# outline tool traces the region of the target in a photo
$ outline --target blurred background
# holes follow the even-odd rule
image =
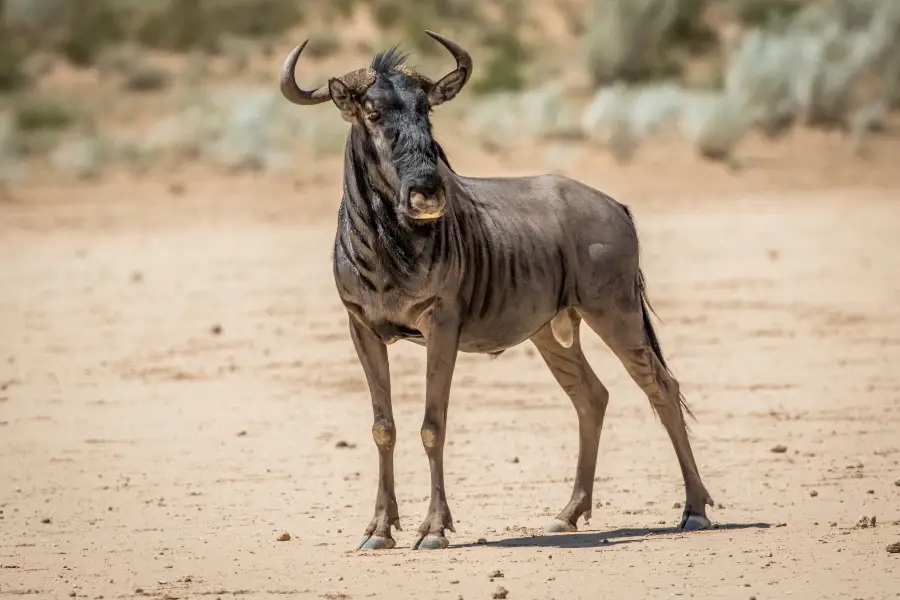
[[[218,169],[301,175],[314,161],[341,154],[346,128],[334,109],[299,109],[280,99],[276,79],[284,56],[301,39],[312,38],[297,70],[300,84],[321,85],[328,77],[369,63],[374,52],[398,43],[412,54],[411,63],[434,76],[451,69],[451,59],[422,29],[433,29],[461,41],[475,57],[475,73],[466,93],[440,111],[438,135],[458,137],[492,155],[543,139],[541,160],[547,169],[567,169],[585,151],[607,154],[616,165],[629,162],[647,145],[677,149],[733,169],[750,166],[740,147],[749,140],[789,144],[794,129],[837,131],[849,157],[865,158],[870,139],[890,133],[891,112],[900,108],[900,2],[893,0],[205,0],[0,0],[0,180],[9,183],[36,177],[99,178],[113,171],[137,174],[201,165]]]

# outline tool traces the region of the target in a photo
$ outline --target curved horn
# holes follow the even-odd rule
[[[300,88],[297,84],[295,78],[295,70],[299,57],[309,40],[307,39],[293,49],[285,60],[282,69],[280,79],[280,88],[283,95],[287,100],[295,104],[304,106],[311,105],[316,105],[330,100],[330,93],[327,86],[322,86],[313,91],[308,91]]]
[[[464,70],[464,77],[463,86],[468,80],[472,74],[473,64],[472,59],[468,52],[460,45],[454,41],[430,30],[425,30],[425,33],[440,43],[452,54],[456,61],[458,70]]]
[[[327,84],[312,91],[304,90],[297,85],[295,77],[296,65],[301,54],[309,40],[306,40],[294,48],[284,61],[280,78],[280,88],[283,95],[287,100],[295,104],[304,106],[321,104],[332,99]],[[339,78],[356,96],[361,94],[375,81],[375,72],[367,67],[350,72]]]

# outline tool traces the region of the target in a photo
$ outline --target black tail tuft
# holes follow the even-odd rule
[[[646,289],[645,279],[640,268],[638,268],[637,283],[640,299],[645,333],[650,343],[652,349],[657,358],[669,374],[672,375],[661,348],[658,337],[650,317],[651,313],[656,315],[649,301]],[[696,419],[683,395],[679,389],[679,402],[683,411],[696,421]],[[636,226],[634,218],[630,210],[626,205],[622,205],[625,213],[636,230]]]

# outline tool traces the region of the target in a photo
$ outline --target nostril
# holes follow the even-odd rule
[[[413,186],[410,191],[410,195],[418,194],[428,200],[435,199],[440,194],[441,188],[440,184],[435,185],[425,185]]]

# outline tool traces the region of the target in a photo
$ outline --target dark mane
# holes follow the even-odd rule
[[[409,55],[400,51],[396,45],[386,50],[377,53],[373,59],[370,67],[379,75],[388,76],[398,67],[403,64]]]
[[[446,153],[440,143],[435,140],[435,145],[438,155],[439,159],[443,161],[446,165],[450,171],[456,174],[456,172],[451,166],[448,158]]]

